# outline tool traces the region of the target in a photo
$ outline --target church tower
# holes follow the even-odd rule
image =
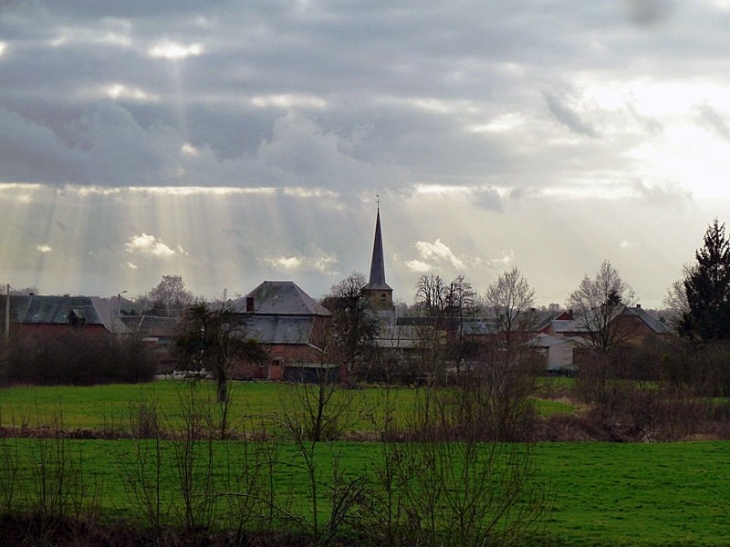
[[[392,294],[393,290],[386,282],[385,277],[385,271],[383,247],[379,209],[378,205],[376,221],[374,242],[372,256],[369,281],[364,290],[372,309],[377,310],[393,310]]]

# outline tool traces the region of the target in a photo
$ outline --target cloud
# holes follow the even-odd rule
[[[501,211],[503,207],[502,197],[498,191],[493,188],[480,188],[473,191],[474,201],[479,206],[489,210]],[[514,193],[519,194],[519,189]],[[519,198],[519,195],[514,196]]]
[[[332,253],[325,253],[317,256],[291,256],[269,257],[264,259],[264,262],[277,271],[294,272],[317,272],[323,274],[334,275],[338,273],[335,269],[338,262],[337,256]]]
[[[302,258],[291,256],[293,257],[287,257],[269,258],[265,260],[269,264],[276,269],[288,271],[295,271],[299,269],[302,264]]]
[[[698,117],[699,123],[707,129],[726,141],[730,141],[730,127],[725,117],[721,115],[718,111],[707,104],[704,104],[697,107]]]
[[[202,54],[204,49],[202,45],[198,43],[195,43],[187,45],[169,41],[156,44],[148,50],[149,55],[154,58],[161,58],[169,60],[175,60],[184,59],[191,56],[197,56]]]
[[[427,260],[438,263],[445,262],[450,263],[456,270],[463,270],[465,267],[465,263],[453,253],[449,247],[440,241],[440,239],[436,239],[434,243],[419,241],[415,243],[415,246],[423,260]]]
[[[39,252],[43,254],[49,253],[53,250],[52,249],[49,245],[45,244],[40,244],[36,246],[36,248]]]
[[[418,273],[424,273],[429,271],[433,269],[431,265],[425,262],[418,260],[411,260],[406,262],[406,266],[412,271]]]
[[[683,188],[676,182],[656,183],[652,184],[639,180],[634,180],[630,185],[633,194],[641,200],[652,205],[660,207],[671,206],[681,206],[686,204],[692,200],[692,192]]]
[[[547,103],[549,109],[557,121],[558,121],[575,133],[592,138],[598,137],[598,133],[591,124],[583,120],[578,113],[553,94],[545,92],[544,97]]]
[[[24,190],[0,190],[0,208],[29,237],[0,257],[24,276],[43,261],[43,274],[65,293],[64,283],[106,279],[109,294],[157,276],[158,258],[219,292],[223,285],[282,272],[326,289],[335,271],[368,267],[374,193],[383,196],[385,234],[387,249],[404,257],[388,274],[389,283],[411,289],[419,271],[458,268],[485,277],[507,264],[512,255],[497,256],[496,249],[514,249],[521,268],[530,268],[555,288],[594,253],[617,252],[614,229],[630,211],[641,210],[633,224],[655,232],[657,244],[642,236],[643,247],[654,261],[641,269],[666,272],[675,252],[691,257],[697,241],[679,250],[676,231],[692,215],[714,216],[704,207],[728,187],[720,181],[728,166],[730,76],[716,69],[723,63],[727,1],[623,0],[616,2],[448,2],[404,5],[385,2],[194,2],[190,0],[102,3],[70,2],[10,2],[0,20],[0,184],[19,184]],[[124,248],[131,234],[158,234],[147,246]],[[40,261],[32,245],[40,241],[55,249]],[[182,260],[178,242],[197,260]],[[531,255],[544,257],[545,266],[530,265]],[[366,235],[365,251],[353,243]]]
[[[129,253],[138,253],[152,256],[160,258],[170,258],[179,254],[184,254],[182,247],[178,246],[176,251],[171,248],[155,236],[144,233],[140,235],[130,237],[128,242],[126,243],[125,248]]]
[[[648,26],[655,25],[668,19],[673,10],[672,0],[627,0],[630,12],[631,19],[633,23],[639,26]]]
[[[515,254],[513,249],[508,252],[503,252],[501,256],[491,258],[486,261],[488,267],[494,269],[503,269],[507,267],[511,264],[513,260]]]

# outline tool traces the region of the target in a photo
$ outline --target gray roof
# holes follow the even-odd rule
[[[126,328],[117,317],[118,310],[115,306],[115,299],[107,299],[98,297],[80,296],[21,295],[11,295],[11,318],[18,323],[28,325],[70,325],[72,316],[82,321],[86,325],[95,325],[102,326],[111,332],[116,333],[126,332]]]
[[[388,290],[392,290],[390,286],[386,284],[385,275],[384,256],[380,221],[379,208],[378,208],[372,257],[369,281],[366,287],[367,289]]]
[[[634,316],[639,318],[643,322],[656,334],[668,334],[672,333],[671,327],[658,319],[639,306],[635,307],[624,306],[621,310],[615,313],[614,318],[621,316]],[[552,320],[552,326],[555,333],[584,333],[590,330],[583,319],[578,318],[571,320]]]
[[[254,315],[293,315],[316,316],[331,316],[330,312],[311,297],[292,281],[265,281],[243,297],[233,302],[233,306],[236,311],[242,313],[246,313],[246,302],[248,298],[254,298]]]
[[[298,316],[252,315],[246,323],[246,335],[251,338],[265,344],[309,344],[312,331],[313,323],[311,317]]]
[[[570,343],[571,339],[562,337],[552,336],[543,333],[539,333],[529,344],[535,347],[545,348],[549,348],[553,346]]]
[[[628,307],[621,313],[624,315],[634,315],[638,317],[653,331],[657,334],[669,334],[673,332],[670,326],[642,308],[637,306],[632,308]]]
[[[150,315],[128,315],[120,318],[129,330],[135,333],[155,337],[175,337],[178,333],[178,319],[175,317],[162,317]]]
[[[11,295],[11,316],[18,322],[24,324],[69,324],[69,317],[72,313],[78,317],[84,316],[87,324],[104,325],[97,312],[91,297],[81,296],[50,296],[28,295]]]

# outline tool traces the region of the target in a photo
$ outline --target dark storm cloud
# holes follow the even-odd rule
[[[170,1],[148,2],[12,2],[0,11],[0,38],[6,46],[0,57],[0,105],[4,110],[2,180],[109,185],[216,185],[328,187],[342,192],[385,183],[397,189],[423,183],[483,186],[487,178],[508,186],[551,185],[550,165],[564,166],[570,151],[546,146],[547,137],[527,127],[500,134],[472,131],[506,112],[519,112],[528,120],[540,118],[545,103],[554,120],[576,134],[596,140],[604,130],[593,109],[580,109],[564,99],[580,91],[572,74],[619,70],[630,76],[652,63],[654,73],[661,75],[662,59],[671,59],[666,72],[691,70],[700,54],[721,55],[708,47],[722,30],[723,13],[657,0],[614,2],[555,1],[550,3],[494,2],[385,2],[349,3],[315,1],[250,3]],[[623,149],[595,146],[583,154],[603,165],[624,161]],[[191,54],[174,60],[151,54],[172,45]],[[698,20],[706,31],[698,34],[678,23],[680,15]],[[635,120],[649,131],[662,123],[635,111]]]

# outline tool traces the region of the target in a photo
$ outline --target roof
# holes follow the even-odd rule
[[[310,344],[313,323],[310,317],[302,316],[253,315],[246,323],[246,335],[250,338],[254,339],[264,344]]]
[[[380,221],[379,208],[378,208],[372,257],[369,281],[365,289],[386,290],[392,290],[390,286],[386,284],[385,275],[384,258],[382,238]]]
[[[85,296],[22,295],[11,295],[11,315],[14,321],[26,325],[69,325],[74,319],[82,321],[84,325],[93,325],[102,326],[110,332],[120,334],[128,331],[118,316],[117,299]]]
[[[632,316],[639,318],[644,324],[656,334],[669,334],[673,331],[670,326],[664,322],[658,319],[639,306],[633,307],[624,306],[621,310],[614,314],[614,318]],[[556,334],[560,333],[564,334],[569,333],[584,333],[590,330],[586,322],[580,318],[570,320],[552,320],[552,326],[553,330]]]
[[[665,322],[659,319],[639,306],[631,308],[627,307],[622,313],[622,315],[633,315],[639,317],[651,330],[657,334],[668,334],[672,333],[672,328]]]
[[[559,345],[566,344],[570,343],[572,339],[548,335],[543,333],[539,333],[530,343],[531,346],[542,348],[548,348]]]
[[[127,328],[133,332],[147,336],[160,337],[173,337],[177,335],[177,318],[173,317],[162,317],[150,315],[128,315],[120,318]]]
[[[292,281],[265,281],[243,297],[233,302],[234,309],[238,312],[245,313],[247,299],[253,298],[254,306],[253,314],[258,315],[331,316],[330,312],[320,304],[313,299],[304,291]]]

